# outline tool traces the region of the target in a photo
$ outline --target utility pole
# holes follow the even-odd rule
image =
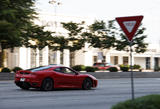
[[[52,4],[54,7],[54,15],[55,19],[53,20],[55,20],[54,25],[55,23],[55,33],[57,33],[57,18],[56,20],[57,12],[57,6],[62,4],[60,3],[62,2],[59,2],[55,0],[51,0],[50,2],[49,0],[49,4]]]

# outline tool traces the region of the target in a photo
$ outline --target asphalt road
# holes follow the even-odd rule
[[[97,88],[90,90],[86,90],[88,91],[78,89],[78,90],[73,89],[71,90],[58,90],[46,92],[33,89],[29,90],[30,91],[21,90],[20,88],[16,87],[13,81],[0,81],[0,109],[110,109],[111,106],[119,102],[124,100],[131,99],[131,90],[130,79],[124,78],[126,79],[103,79],[99,80],[99,85]],[[134,78],[135,84],[135,97],[144,96],[144,95],[153,94],[160,94],[160,78],[136,78],[135,80]]]

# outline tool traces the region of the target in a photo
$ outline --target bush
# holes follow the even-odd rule
[[[85,70],[85,66],[83,65],[75,65],[77,66],[73,66],[72,68],[77,71],[84,71]]]
[[[96,68],[89,66],[88,66],[84,69],[88,72],[95,72],[96,70]]]
[[[6,68],[2,68],[1,72],[11,72],[11,70],[9,68],[5,67]]]
[[[135,64],[134,66],[133,64],[133,69],[140,69],[142,67],[139,65]]]
[[[95,71],[96,71],[100,70],[96,67],[94,67]]]
[[[125,72],[126,70],[126,73],[129,69],[129,65],[120,65],[120,70]]]
[[[15,72],[16,72],[20,70],[24,70],[23,69],[19,67],[15,67],[11,70]]]
[[[117,72],[119,70],[115,67],[110,67],[108,70],[111,72]]]
[[[149,96],[145,96],[137,98],[133,101],[134,100],[128,100],[124,102],[119,103],[113,106],[111,109],[160,109],[160,95],[147,95]]]

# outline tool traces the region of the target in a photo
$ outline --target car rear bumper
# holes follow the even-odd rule
[[[25,77],[15,77],[15,83],[17,86],[26,85],[30,87],[32,87],[37,88],[41,86],[41,82],[42,81],[31,78],[27,77],[29,78]],[[21,81],[21,78],[24,78],[24,81]]]

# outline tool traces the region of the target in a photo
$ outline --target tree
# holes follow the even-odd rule
[[[89,31],[88,32],[84,32],[83,35],[84,36],[88,37],[87,38],[87,40],[91,45],[92,47],[97,48],[106,49],[106,48],[108,49],[115,46],[115,44],[116,40],[115,35],[111,35],[110,32],[110,28],[107,28],[105,22],[103,21],[96,21],[88,27],[89,29]]]
[[[96,48],[107,49],[113,48],[120,51],[128,51],[129,49],[129,45],[130,45],[125,35],[121,30],[117,28],[115,24],[115,20],[111,20],[110,22],[109,20],[107,26],[104,21],[96,21],[91,25],[89,27],[90,32],[86,32],[82,35],[84,35],[88,37],[88,41],[91,45],[92,46]],[[147,30],[141,25],[134,37],[132,43],[133,48],[134,46],[134,51],[138,53],[144,53],[146,51],[147,47],[148,44],[144,42],[144,39],[148,36],[144,35],[144,31]]]
[[[53,50],[54,51],[61,50],[59,51],[63,52],[63,50],[68,48],[68,40],[65,40],[67,39],[63,36],[55,36],[53,37],[52,37],[50,41],[49,48]]]
[[[27,25],[31,24],[33,22],[31,21],[34,17],[35,11],[33,7],[34,3],[34,0],[4,0],[0,1],[1,6],[0,9],[0,42],[2,49],[2,50],[8,48],[12,48],[16,46],[20,46],[22,45],[21,40],[23,38],[21,38],[25,28],[27,28]]]
[[[85,39],[82,35],[83,32],[82,32],[84,28],[85,27],[83,27],[85,22],[77,23],[71,22],[67,22],[69,23],[62,23],[64,29],[65,28],[67,31],[68,29],[68,36],[66,38],[68,42],[67,48],[72,52],[73,50],[73,52],[77,50],[80,50],[83,46],[84,48]]]
[[[80,50],[83,46],[84,48],[85,43],[85,39],[82,34],[84,29],[84,23],[86,22],[77,23],[71,22],[65,23],[63,22],[62,24],[64,29],[65,29],[69,32],[66,34],[68,34],[65,39],[65,42],[64,40],[62,44],[61,42],[61,47],[62,45],[63,49],[68,49],[70,50],[70,54],[72,55],[70,59],[72,60],[74,57],[74,53],[76,50]],[[71,66],[73,66],[72,64],[71,62]]]
[[[32,25],[26,29],[24,34],[23,37],[24,35],[22,42],[25,47],[28,47],[36,49],[37,48],[41,50],[42,49],[45,47],[50,45],[52,40],[53,40],[52,36],[52,32],[48,31],[44,31],[45,26],[44,28],[44,26]]]
[[[118,29],[115,25],[115,20],[113,20],[108,22],[111,33],[115,35],[116,39],[117,39],[115,43],[116,43],[114,47],[116,50],[123,51],[129,51],[130,45],[129,41],[128,40],[125,35],[119,27]],[[146,43],[145,42],[145,38],[148,36],[144,34],[144,33],[146,29],[146,28],[141,25],[143,24],[141,24],[134,37],[133,38],[132,42],[131,43],[132,48],[133,46],[133,51],[137,53],[144,53],[147,49],[148,44]]]
[[[34,0],[1,0],[0,3],[1,4],[0,11],[0,45],[2,50],[1,55],[2,56],[0,62],[1,67],[4,67],[3,62],[4,64],[4,49],[10,48],[14,49],[13,48],[18,46],[22,46],[22,42],[21,44],[22,38],[21,39],[23,31],[24,33],[24,28],[26,28],[26,25],[31,23],[31,19],[35,18],[34,17],[35,11],[33,7],[34,3]]]

